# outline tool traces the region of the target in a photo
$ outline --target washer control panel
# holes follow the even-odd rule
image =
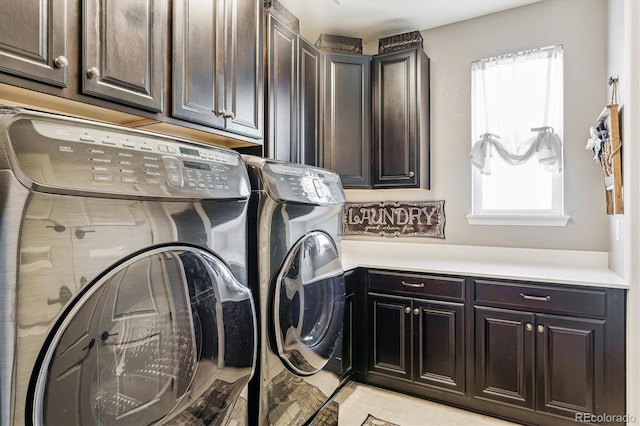
[[[263,174],[269,190],[274,198],[284,201],[313,204],[340,204],[346,201],[342,185],[339,176],[335,173],[329,170],[298,164],[266,161],[263,167]]]
[[[227,149],[168,139],[138,131],[79,120],[73,123],[63,119],[36,118],[19,118],[11,123],[7,131],[11,147],[16,159],[17,168],[27,179],[43,189],[55,192],[81,191],[138,196],[181,198],[243,198],[249,196],[250,190],[245,167],[239,154]]]

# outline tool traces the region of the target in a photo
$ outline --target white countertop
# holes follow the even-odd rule
[[[388,269],[401,271],[437,273],[446,274],[567,284],[623,288],[629,288],[624,279],[608,268],[608,252],[568,250],[552,250],[435,244],[350,240],[342,239],[341,246],[343,266],[346,271],[358,267]]]

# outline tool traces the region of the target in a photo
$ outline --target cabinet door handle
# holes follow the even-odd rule
[[[411,312],[411,308],[409,307],[405,307],[404,310],[405,313],[409,314]]]
[[[533,325],[530,323],[526,323],[525,328],[526,331],[532,331],[533,329]]]
[[[409,177],[412,178],[415,176],[415,173],[412,171],[409,172]]]
[[[414,308],[413,312],[415,316],[416,315],[419,315],[420,311],[420,309],[418,308]]]
[[[226,118],[231,118],[231,119],[235,118],[235,114],[234,113],[230,111],[231,112],[227,112],[224,116]]]
[[[551,297],[547,295],[548,296],[539,296],[527,295],[523,293],[520,293],[520,296],[525,299],[527,300],[542,301],[550,301]]]
[[[402,285],[404,286],[418,288],[422,288],[424,287],[424,283],[413,283],[402,281]]]
[[[217,111],[217,115],[219,116],[226,117],[227,113],[228,112],[224,109],[220,109],[222,110]]]
[[[92,67],[87,70],[87,77],[92,79],[95,78],[99,77],[100,75],[99,69],[95,67]]]
[[[539,325],[537,326],[537,330],[539,333],[543,333],[545,331],[545,327],[543,325]]]
[[[68,66],[69,63],[67,58],[65,56],[61,55],[61,56],[56,57],[53,62],[55,67],[59,68],[63,68],[67,66]]]

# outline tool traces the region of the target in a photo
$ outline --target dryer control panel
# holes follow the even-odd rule
[[[343,204],[346,200],[342,185],[339,176],[335,173],[329,170],[298,164],[266,161],[262,168],[263,177],[273,198],[282,201],[322,205],[331,204]]]
[[[245,198],[251,193],[245,166],[242,162],[240,155],[227,149],[175,140],[144,132],[81,120],[44,117],[22,117],[17,116],[6,129],[14,172],[24,184],[34,189],[49,192],[64,193],[77,192],[98,193],[102,196],[130,196],[184,198]]]

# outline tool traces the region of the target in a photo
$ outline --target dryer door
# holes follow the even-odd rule
[[[210,423],[231,406],[253,373],[256,350],[256,330],[255,311],[249,290],[236,281],[224,262],[205,250],[179,245],[148,250],[116,265],[89,286],[68,311],[49,340],[35,383],[34,424],[59,425],[146,425],[171,418],[188,423]]]
[[[274,285],[273,302],[274,335],[278,354],[288,368],[298,375],[311,375],[323,369],[329,360],[341,336],[345,301],[345,290],[343,268],[334,241],[324,232],[314,231],[301,238],[289,252]]]

